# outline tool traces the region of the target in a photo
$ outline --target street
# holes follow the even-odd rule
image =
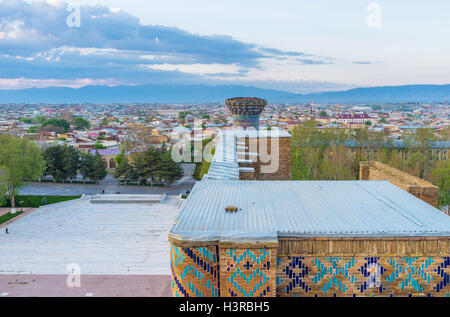
[[[194,164],[181,164],[186,175],[181,179],[168,187],[160,187],[119,185],[118,180],[116,179],[110,174],[98,184],[81,184],[59,183],[29,183],[19,191],[21,195],[79,195],[83,194],[88,195],[92,195],[99,194],[103,189],[106,194],[115,194],[119,193],[124,194],[161,194],[165,193],[169,195],[175,195],[184,194],[186,191],[191,189],[195,183],[195,181],[192,177],[192,173],[194,168]]]

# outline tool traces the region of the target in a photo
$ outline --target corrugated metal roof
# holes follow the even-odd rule
[[[248,241],[272,240],[277,236],[347,237],[412,236],[450,236],[450,217],[405,191],[386,181],[248,181],[226,180],[204,180],[195,185],[184,207],[171,231],[172,235],[184,240],[201,241],[235,240]],[[224,210],[226,206],[235,206],[240,209],[235,213],[228,213]]]

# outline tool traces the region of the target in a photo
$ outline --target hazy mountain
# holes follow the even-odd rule
[[[338,103],[349,102],[353,103],[384,102],[417,102],[450,101],[450,85],[417,85],[359,88],[343,91],[308,94],[299,94],[278,90],[262,89],[250,86],[228,85],[217,86],[197,85],[150,85],[146,86],[118,86],[114,87],[102,86],[86,86],[78,89],[62,87],[35,88],[18,90],[0,90],[0,104],[11,103],[77,103],[81,102],[104,103],[120,103],[147,102],[178,103],[187,102],[191,103],[210,102],[223,102],[224,99],[237,96],[254,96],[267,99],[271,102],[308,102],[312,100],[316,103]]]

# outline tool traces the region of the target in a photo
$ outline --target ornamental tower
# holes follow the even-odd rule
[[[239,127],[245,129],[251,127],[257,129],[259,128],[259,115],[263,112],[264,108],[267,104],[266,100],[254,97],[238,97],[225,100],[227,106],[233,116],[234,121],[233,124],[235,127]]]

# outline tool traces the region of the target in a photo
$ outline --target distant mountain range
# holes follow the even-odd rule
[[[262,89],[250,86],[228,85],[215,86],[199,85],[148,85],[144,86],[86,86],[78,89],[63,87],[34,88],[18,90],[0,90],[0,104],[11,103],[81,103],[85,102],[98,103],[189,103],[222,102],[227,98],[241,96],[253,96],[266,99],[270,102],[299,103],[308,102],[312,100],[316,103],[372,103],[395,102],[437,102],[450,101],[450,85],[415,85],[357,88],[344,91],[325,92],[308,94],[299,94],[278,90]]]

